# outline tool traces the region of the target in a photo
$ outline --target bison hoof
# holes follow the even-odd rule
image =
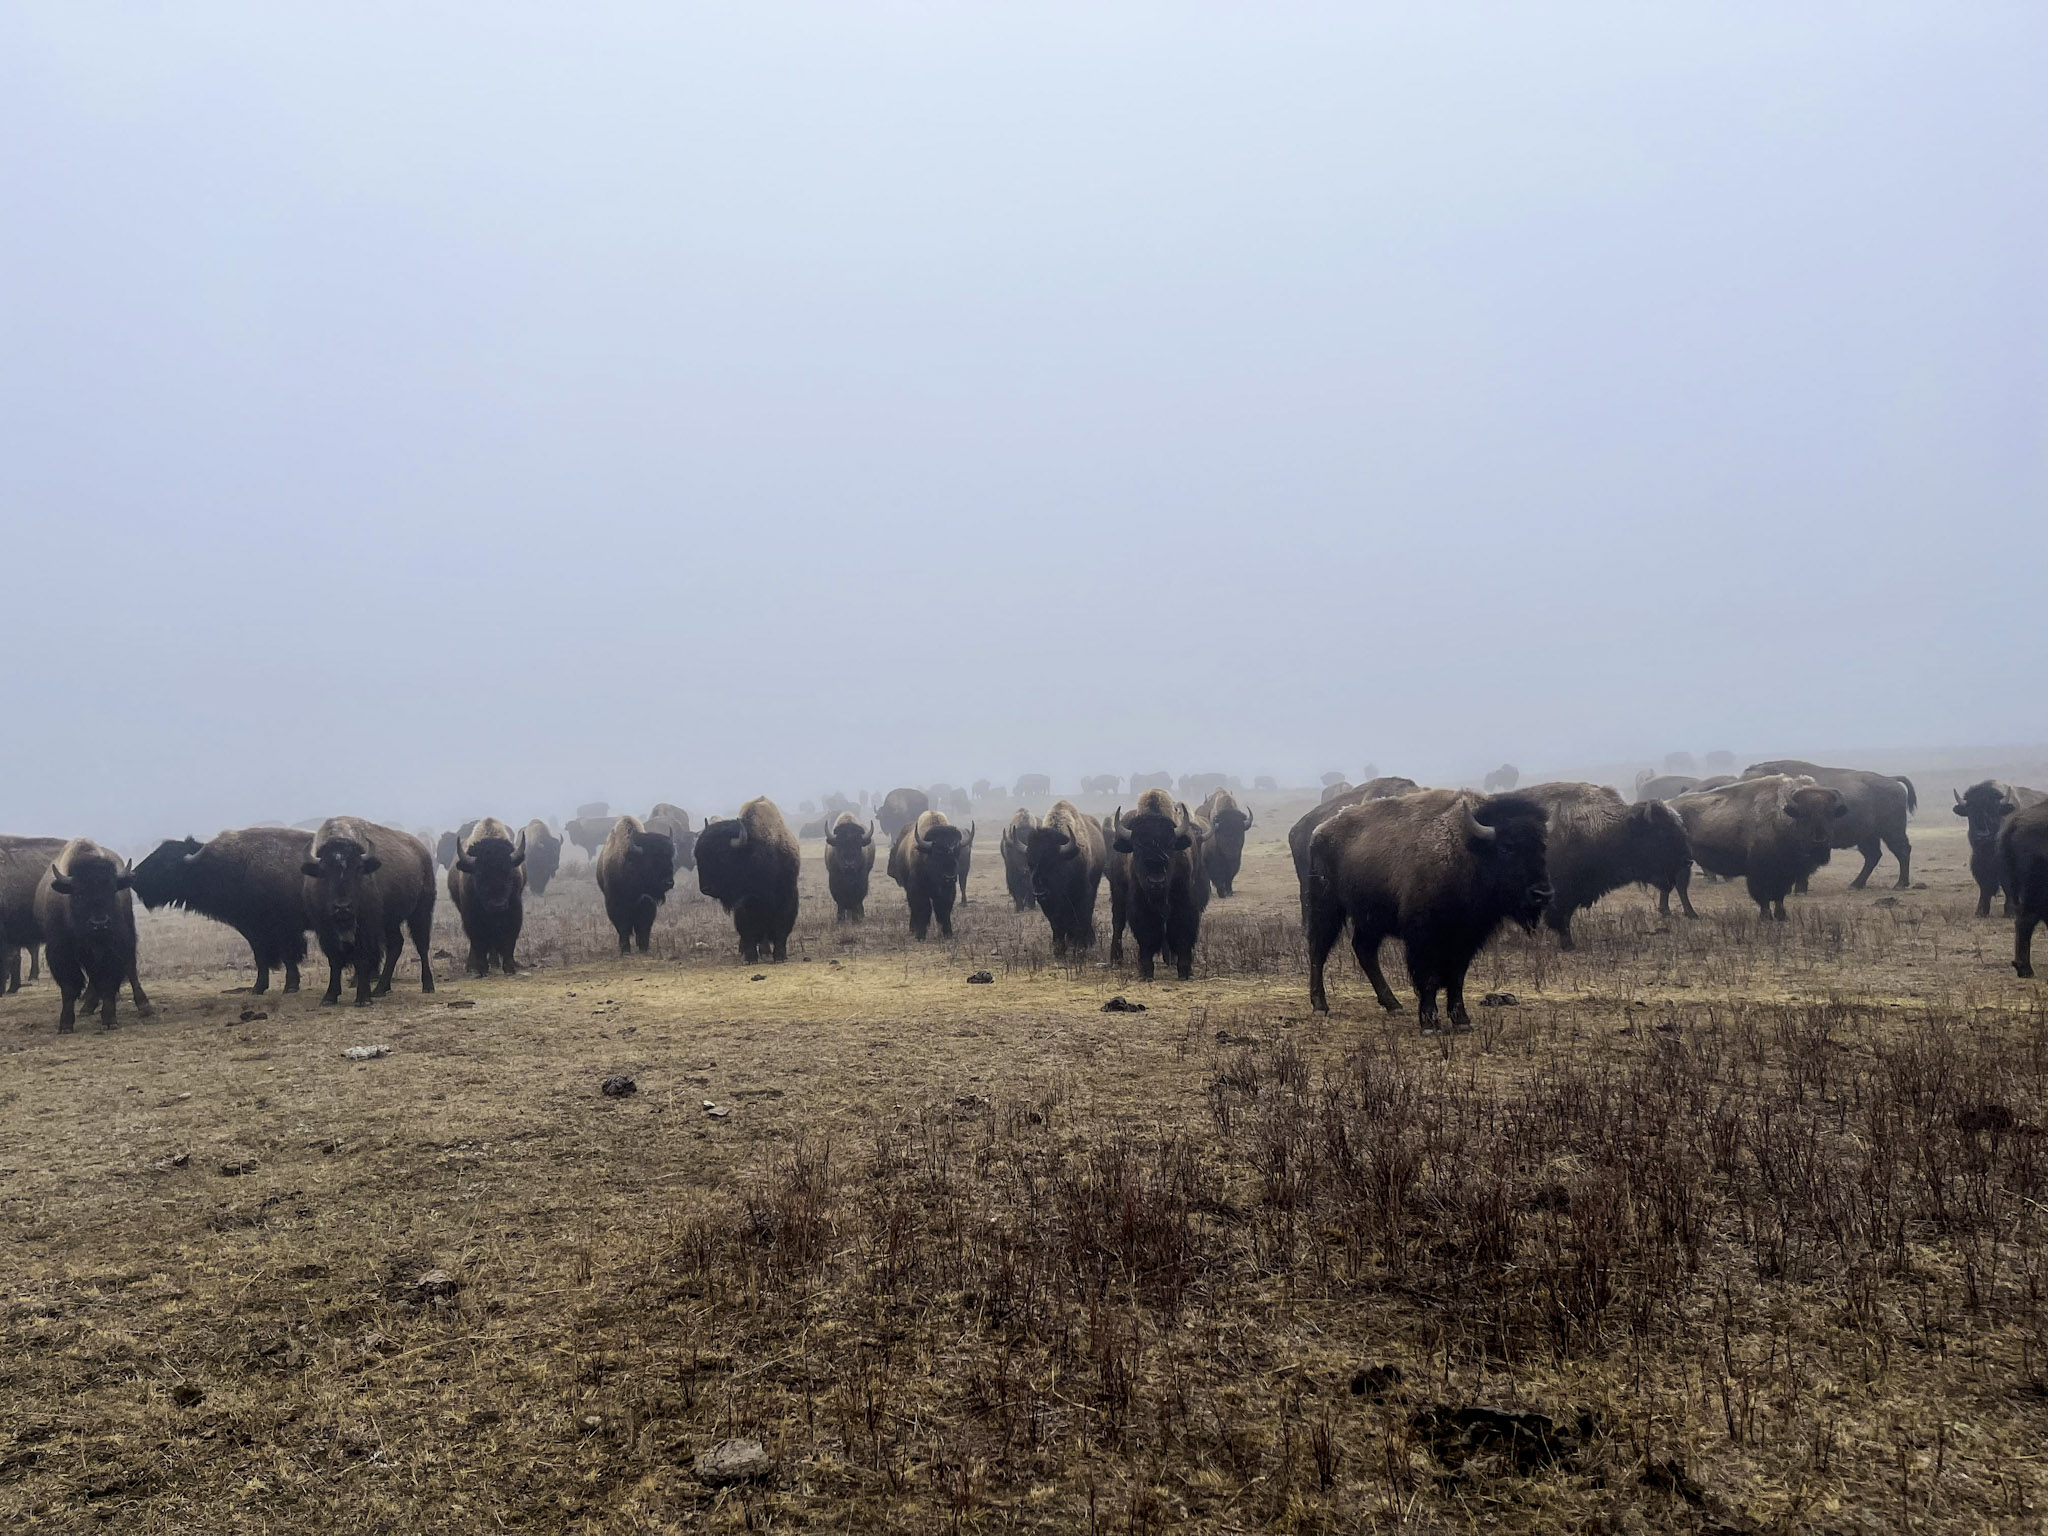
[[[2017,975],[2020,979],[2032,979],[2035,974],[2030,964],[2021,964],[2016,962],[2014,967]]]
[[[143,1003],[136,1006],[136,1013],[139,1018],[146,1019],[154,1017],[157,1010],[153,1004]]]

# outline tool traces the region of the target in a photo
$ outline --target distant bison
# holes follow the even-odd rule
[[[1504,763],[1484,776],[1483,789],[1489,794],[1497,792],[1513,790],[1519,782],[1519,769],[1511,763]]]
[[[1155,789],[1171,793],[1174,783],[1173,775],[1162,770],[1148,773],[1134,773],[1129,778],[1129,791],[1135,797],[1148,790]]]
[[[1628,805],[1614,788],[1586,783],[1559,782],[1535,785],[1521,793],[1546,811],[1546,862],[1553,893],[1544,917],[1566,951],[1575,947],[1571,926],[1573,915],[1624,884],[1641,883],[1659,890],[1661,912],[1668,914],[1670,895],[1677,891],[1686,917],[1696,917],[1689,900],[1691,853],[1688,836],[1679,814],[1660,800]]]
[[[1216,788],[1200,807],[1199,815],[1209,829],[1206,841],[1206,854],[1209,878],[1219,898],[1231,898],[1235,879],[1241,868],[1246,834],[1254,822],[1254,815],[1242,806],[1227,788]]]
[[[619,818],[607,814],[587,817],[580,816],[565,823],[564,830],[567,841],[582,850],[591,860],[596,861]]]
[[[555,835],[542,820],[533,819],[521,831],[526,843],[527,855],[525,866],[528,890],[536,897],[543,895],[547,886],[559,869],[562,845],[562,839]]]
[[[1113,795],[1117,793],[1122,781],[1119,775],[1112,774],[1097,774],[1083,777],[1080,781],[1080,791],[1085,794]]]
[[[999,843],[999,854],[1003,866],[1006,888],[1017,912],[1028,911],[1035,905],[1027,849],[1030,836],[1039,824],[1029,811],[1019,808],[1003,829]]]
[[[1823,767],[1796,760],[1774,760],[1750,765],[1741,776],[1746,779],[1774,775],[1802,775],[1841,794],[1848,811],[1834,825],[1834,848],[1857,848],[1864,856],[1864,866],[1851,883],[1851,889],[1863,889],[1881,857],[1880,846],[1892,853],[1900,867],[1895,889],[1910,887],[1911,846],[1906,829],[1908,820],[1917,807],[1917,792],[1908,778],[1865,771]]]
[[[980,778],[975,780],[971,787],[973,799],[979,800],[988,797],[995,787],[988,778]]]
[[[457,830],[450,830],[440,834],[433,844],[436,867],[445,869],[452,868],[458,855],[460,846],[460,836]]]
[[[650,949],[652,923],[674,884],[675,856],[671,838],[665,833],[651,831],[633,815],[616,817],[597,856],[595,878],[617,936],[620,956],[635,948],[644,955]]]
[[[508,825],[488,816],[473,823],[447,876],[447,890],[461,921],[468,942],[467,973],[477,977],[487,976],[494,962],[506,976],[518,970],[514,952],[523,924],[526,848],[523,833],[516,843]]]
[[[1382,776],[1355,787],[1347,787],[1339,794],[1326,794],[1321,802],[1297,820],[1290,829],[1287,838],[1292,862],[1296,871],[1304,924],[1308,921],[1308,857],[1310,841],[1315,830],[1338,812],[1351,806],[1393,797],[1415,791],[1418,787],[1413,780],[1397,776]]]
[[[775,804],[764,796],[745,803],[736,819],[709,821],[699,836],[696,852],[699,886],[705,895],[721,902],[733,918],[743,960],[754,964],[767,949],[778,964],[786,960],[788,938],[799,914],[800,847]]]
[[[829,890],[835,903],[837,922],[862,921],[875,858],[873,822],[864,828],[851,811],[841,812],[828,833],[825,860]]]
[[[892,845],[887,874],[903,888],[909,907],[912,938],[921,941],[927,938],[931,921],[936,918],[942,937],[952,937],[952,913],[958,890],[959,878],[958,861],[964,835],[940,812],[930,810],[902,830]]]
[[[1321,792],[1319,803],[1328,804],[1350,794],[1355,787],[1350,781],[1340,778],[1334,781],[1326,783]]]
[[[859,809],[858,803],[837,790],[824,794],[820,802],[824,814],[829,818],[834,820],[842,814],[853,813]]]
[[[1637,803],[1668,800],[1701,787],[1701,781],[1697,778],[1685,775],[1657,774],[1645,768],[1637,774],[1634,783],[1634,798]]]
[[[1182,799],[1191,803],[1198,802],[1216,790],[1228,788],[1232,782],[1229,775],[1218,772],[1206,772],[1182,776],[1177,782],[1177,790]]]
[[[1746,877],[1748,892],[1764,916],[1785,921],[1784,898],[1814,870],[1828,862],[1836,824],[1850,813],[1840,792],[1802,776],[1772,775],[1745,779],[1714,790],[1687,793],[1667,802],[1685,824],[1695,862],[1705,871],[1725,878]]]
[[[1190,980],[1201,919],[1210,892],[1199,833],[1184,804],[1177,804],[1163,791],[1146,791],[1130,814],[1113,818],[1116,834],[1110,850],[1113,912],[1112,960],[1120,958],[1122,931],[1127,921],[1136,947],[1141,979],[1153,980],[1155,956],[1164,953],[1172,955],[1179,980]]]
[[[899,787],[888,792],[876,812],[876,818],[884,835],[892,844],[903,829],[931,808],[929,798],[925,791],[910,787]]]
[[[2000,833],[2000,846],[2005,868],[2005,882],[2013,897],[2015,924],[2014,970],[2021,979],[2032,978],[2031,944],[2034,927],[2048,919],[2048,800],[2022,808],[2004,820]]]
[[[1334,770],[1323,773],[1320,777],[1320,783],[1326,789],[1342,783],[1349,783],[1346,775],[1341,771]]]
[[[977,825],[970,818],[970,825],[962,840],[957,858],[958,898],[960,906],[970,905],[969,888],[969,878],[972,865]]]
[[[64,838],[0,836],[0,954],[5,958],[5,993],[18,992],[22,983],[22,954],[28,952],[30,982],[39,976],[38,947],[43,941],[36,914],[36,893],[44,873],[68,843]]]
[[[1049,775],[1038,773],[1028,773],[1019,776],[1013,789],[1013,795],[1018,799],[1048,797],[1052,792],[1052,781]]]
[[[420,961],[423,994],[435,991],[430,955],[435,886],[433,858],[426,848],[407,833],[352,817],[327,819],[310,837],[310,856],[302,866],[305,915],[329,964],[329,983],[321,1002],[331,1006],[339,1001],[344,968],[354,969],[358,1007],[388,992],[408,932]]]
[[[96,1000],[103,1028],[115,1028],[118,997],[124,982],[130,987],[138,1016],[149,1017],[153,1010],[139,980],[136,935],[130,892],[132,875],[116,855],[87,838],[67,842],[41,875],[35,897],[36,923],[61,1000],[59,1033],[73,1031],[79,997]]]
[[[1030,832],[1025,846],[1034,900],[1050,925],[1054,956],[1063,958],[1073,950],[1091,948],[1095,941],[1094,911],[1105,869],[1105,849],[1101,828],[1066,799],[1054,802],[1042,824]]]
[[[2006,871],[1999,838],[2004,821],[2017,812],[2048,799],[2041,791],[2000,781],[1985,780],[1955,794],[1954,814],[1967,820],[1971,874],[1979,886],[1978,917],[1989,917],[1991,897],[2003,889],[2003,914],[2009,916],[2013,913],[2014,894],[2006,879]]]
[[[1270,775],[1260,775],[1255,778],[1253,787],[1255,791],[1264,792],[1277,792],[1279,787],[1277,779]]]
[[[1470,962],[1505,921],[1532,928],[1551,899],[1546,860],[1545,810],[1535,800],[1512,794],[1481,796],[1468,791],[1425,790],[1345,807],[1315,830],[1309,847],[1309,950],[1311,1007],[1327,1012],[1324,965],[1348,922],[1354,952],[1384,1010],[1400,1006],[1381,969],[1378,949],[1388,936],[1402,939],[1424,1033],[1438,1029],[1438,992],[1442,989],[1452,1031],[1470,1030],[1463,988]]]
[[[667,835],[671,840],[677,870],[693,868],[695,834],[689,814],[681,808],[665,801],[654,805],[644,824],[648,831]]]
[[[306,956],[309,924],[303,895],[304,867],[313,848],[310,834],[291,828],[259,827],[221,832],[205,844],[192,837],[164,841],[132,870],[132,890],[148,910],[180,907],[231,927],[249,944],[256,973],[254,993],[267,993],[273,968],[283,970],[283,993],[296,993],[300,987],[300,967]]]

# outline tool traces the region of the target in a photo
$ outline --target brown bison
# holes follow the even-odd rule
[[[1174,785],[1174,778],[1169,772],[1161,770],[1147,773],[1134,773],[1129,778],[1129,790],[1134,797],[1148,790],[1155,789],[1170,793]]]
[[[1341,777],[1325,784],[1321,792],[1319,803],[1328,804],[1350,794],[1355,786],[1349,781]]]
[[[43,942],[36,915],[36,893],[45,871],[67,845],[67,839],[0,835],[0,956],[5,962],[5,993],[18,992],[22,983],[22,954],[27,951],[30,982],[40,975],[38,947]]]
[[[582,850],[593,861],[597,860],[619,818],[608,815],[586,817],[580,816],[565,823],[564,832],[567,841]]]
[[[1693,791],[1667,802],[1685,824],[1695,862],[1705,871],[1725,878],[1746,877],[1749,894],[1765,917],[1786,920],[1784,898],[1814,869],[1828,863],[1835,825],[1850,814],[1841,793],[1802,776],[1775,775],[1741,780],[1711,791]]]
[[[971,872],[977,824],[970,819],[970,826],[961,843],[957,858],[958,901],[961,906],[970,905],[969,890],[969,877]]]
[[[1121,959],[1123,929],[1127,922],[1137,949],[1140,977],[1152,981],[1156,955],[1170,953],[1180,980],[1191,979],[1193,955],[1210,889],[1201,837],[1184,804],[1176,803],[1165,791],[1145,791],[1132,812],[1111,818],[1116,829],[1109,863],[1112,897],[1112,961]]]
[[[435,888],[433,856],[417,839],[401,831],[348,816],[326,820],[311,836],[309,857],[302,865],[302,899],[307,917],[330,967],[323,1005],[339,1002],[344,967],[355,970],[357,1006],[366,1006],[373,996],[387,995],[408,931],[420,961],[423,994],[435,991],[430,954]]]
[[[1985,780],[1955,794],[1954,814],[1967,819],[1971,874],[1979,886],[1978,917],[1989,917],[1991,897],[2003,889],[2003,915],[2012,916],[2014,895],[2006,880],[2006,872],[1999,839],[2003,822],[2018,811],[2048,799],[2041,791],[2000,781]]]
[[[1634,798],[1637,803],[1668,800],[1701,787],[1701,779],[1685,775],[1658,774],[1646,768],[1637,774],[1634,781]]]
[[[231,927],[250,945],[256,975],[253,992],[267,993],[272,969],[283,969],[283,992],[296,993],[300,987],[300,967],[306,956],[309,924],[303,894],[303,867],[312,851],[311,835],[293,828],[258,827],[222,832],[204,844],[191,837],[163,842],[132,869],[132,890],[148,910],[180,907]]]
[[[1288,841],[1292,861],[1296,870],[1304,923],[1308,921],[1308,856],[1310,841],[1315,830],[1336,813],[1351,806],[1410,793],[1419,788],[1413,780],[1397,776],[1386,776],[1372,779],[1357,787],[1346,787],[1337,795],[1326,795],[1320,803],[1302,816],[1289,830]]]
[[[1033,898],[1050,925],[1054,956],[1063,957],[1073,950],[1091,948],[1095,941],[1094,911],[1105,869],[1105,847],[1100,826],[1065,799],[1054,802],[1043,822],[1029,833],[1025,846]]]
[[[887,872],[906,893],[913,939],[923,941],[935,916],[942,936],[952,938],[952,913],[958,890],[960,852],[964,841],[963,834],[939,811],[928,811],[902,830],[892,845]]]
[[[931,808],[929,797],[924,790],[910,787],[899,787],[888,792],[874,814],[884,835],[892,844],[902,830]]]
[[[1774,760],[1750,765],[1741,777],[1747,779],[1776,775],[1803,776],[1840,793],[1848,812],[1835,821],[1832,847],[1858,849],[1864,856],[1864,866],[1851,883],[1851,889],[1863,889],[1881,857],[1881,846],[1892,853],[1900,867],[1895,889],[1910,887],[1911,846],[1906,829],[1908,820],[1917,807],[1917,792],[1909,778],[1856,770],[1822,767],[1796,760]]]
[[[529,820],[521,832],[527,851],[525,869],[528,889],[536,897],[544,895],[547,886],[559,869],[563,839],[555,835],[542,820]]]
[[[1113,774],[1100,774],[1083,777],[1080,781],[1080,791],[1085,794],[1113,795],[1117,793],[1122,782],[1120,776]]]
[[[1028,810],[1019,808],[1005,826],[999,841],[999,854],[1003,866],[1006,888],[1017,912],[1029,911],[1035,904],[1027,852],[1029,837],[1039,824]]]
[[[609,918],[617,934],[620,956],[635,947],[644,955],[649,949],[653,920],[674,884],[675,855],[670,837],[663,833],[649,831],[637,818],[626,814],[615,819],[597,856],[595,876]]]
[[[1514,764],[1504,763],[1484,776],[1483,788],[1486,793],[1504,792],[1515,789],[1519,781],[1519,770]]]
[[[1197,813],[1208,829],[1205,848],[1209,877],[1219,898],[1230,898],[1234,893],[1234,881],[1241,869],[1246,834],[1254,822],[1254,815],[1242,806],[1227,788],[1217,788],[1208,796]]]
[[[644,823],[646,830],[670,836],[674,852],[676,870],[694,868],[695,833],[689,814],[681,808],[665,801],[654,805]]]
[[[138,1016],[147,1018],[154,1012],[139,982],[136,933],[130,894],[131,874],[115,854],[88,839],[74,839],[64,845],[40,877],[35,897],[35,920],[61,1000],[59,1033],[73,1031],[78,999],[85,995],[89,1008],[96,999],[103,1028],[115,1028],[118,997],[124,982],[130,987]]]
[[[828,832],[825,859],[829,889],[836,906],[836,922],[864,921],[864,904],[869,888],[874,860],[874,822],[862,826],[851,811],[841,812]]]
[[[2034,927],[2048,919],[2048,800],[2019,809],[2003,821],[1999,835],[2007,888],[2012,893],[2015,921],[2014,971],[2022,979],[2032,978],[2031,944]]]
[[[708,821],[699,836],[696,851],[698,881],[703,894],[719,901],[733,917],[743,961],[754,963],[768,949],[776,963],[786,961],[787,942],[799,912],[800,847],[775,804],[763,796],[745,803],[736,819]]]
[[[1309,848],[1309,942],[1311,1007],[1327,1012],[1324,972],[1328,955],[1349,922],[1353,949],[1383,1010],[1400,1006],[1380,967],[1379,948],[1387,937],[1401,938],[1424,1033],[1438,1032],[1438,991],[1442,989],[1452,1031],[1470,1030],[1463,986],[1471,961],[1505,921],[1532,928],[1549,902],[1544,808],[1531,798],[1510,794],[1484,796],[1468,791],[1426,790],[1345,807],[1315,831]]]
[[[1550,782],[1520,792],[1546,811],[1546,863],[1553,894],[1544,919],[1558,935],[1561,949],[1573,950],[1572,917],[1610,892],[1629,883],[1647,884],[1659,891],[1660,911],[1668,916],[1671,893],[1677,891],[1686,917],[1696,917],[1689,899],[1691,850],[1684,824],[1677,812],[1659,800],[1628,805],[1615,789],[1581,782]]]
[[[527,849],[523,833],[516,842],[507,824],[488,816],[473,823],[447,876],[447,890],[460,918],[468,942],[467,971],[477,977],[487,976],[494,961],[505,975],[515,974],[518,968],[514,953],[523,922]]]

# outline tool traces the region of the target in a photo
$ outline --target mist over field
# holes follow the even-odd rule
[[[2042,742],[2040,560],[2048,484],[2048,117],[2039,105],[2048,17],[2025,6],[1422,8],[1037,5],[1020,10],[772,5],[574,8],[11,7],[0,21],[0,491],[11,657],[0,765],[7,830],[135,838],[358,810],[407,823],[568,812],[582,799],[729,808],[743,796],[1156,768],[1311,780],[1325,768],[1463,781],[1506,758],[1531,771],[1656,762],[1665,752],[1896,756]]]

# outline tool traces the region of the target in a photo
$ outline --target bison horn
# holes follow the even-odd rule
[[[875,823],[871,820],[870,824],[862,838],[862,846],[867,846],[871,845],[874,839]]]
[[[1464,833],[1468,843],[1476,845],[1494,842],[1497,836],[1496,829],[1479,823],[1468,802],[1464,806]]]
[[[1956,804],[1960,805],[1963,801],[1959,790],[1951,789],[1954,796]]]
[[[525,830],[520,832],[514,859],[511,861],[515,867],[522,864],[526,855],[526,846],[527,842]]]
[[[737,829],[730,846],[734,849],[742,848],[747,843],[749,834],[745,821],[739,821],[735,823]]]

